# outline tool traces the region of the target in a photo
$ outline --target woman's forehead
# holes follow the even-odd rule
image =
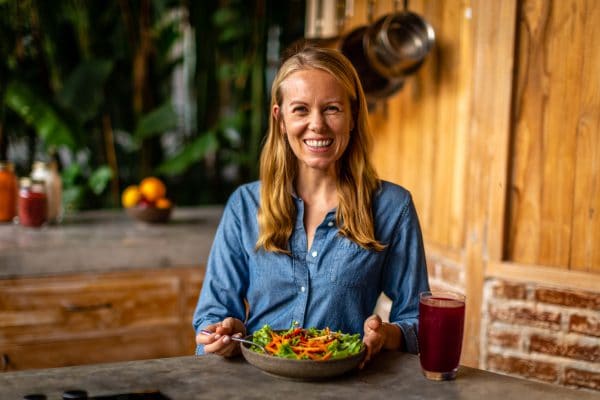
[[[281,83],[281,94],[284,100],[290,101],[294,99],[310,99],[316,97],[328,99],[332,101],[342,101],[350,98],[344,87],[337,78],[327,71],[318,69],[306,69],[293,72],[284,79]]]

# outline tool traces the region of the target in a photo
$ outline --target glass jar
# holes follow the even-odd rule
[[[57,168],[56,162],[47,163],[40,161],[36,161],[33,165],[31,175],[31,179],[41,180],[45,182],[47,198],[47,221],[50,223],[57,223],[61,221],[63,216],[62,207],[62,181]]]
[[[5,161],[0,161],[0,222],[11,222],[16,215],[17,205],[17,178],[14,172],[14,167],[12,163]]]
[[[44,181],[27,178],[21,178],[18,201],[18,213],[19,223],[24,226],[33,227],[41,227],[47,220],[47,195]]]

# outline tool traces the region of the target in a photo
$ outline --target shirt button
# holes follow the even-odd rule
[[[313,251],[311,254],[314,259],[315,256],[316,258],[318,254],[317,251]]]
[[[334,223],[335,222],[332,221],[328,222],[328,226],[331,227],[335,226],[334,225]]]
[[[300,288],[301,292],[305,292],[306,288],[303,286]]]

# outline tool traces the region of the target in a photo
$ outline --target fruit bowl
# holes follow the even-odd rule
[[[169,221],[171,215],[172,207],[167,208],[147,207],[139,207],[137,206],[135,207],[126,208],[127,214],[134,219],[144,222],[149,223],[165,223]]]

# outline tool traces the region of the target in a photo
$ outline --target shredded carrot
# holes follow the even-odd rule
[[[278,354],[283,345],[289,345],[289,347],[295,354],[297,359],[328,360],[333,354],[328,348],[337,338],[337,334],[333,333],[328,329],[322,330],[317,337],[310,337],[310,332],[301,328],[297,328],[292,331],[284,334],[271,331],[271,341],[265,347],[267,351],[273,354]]]

